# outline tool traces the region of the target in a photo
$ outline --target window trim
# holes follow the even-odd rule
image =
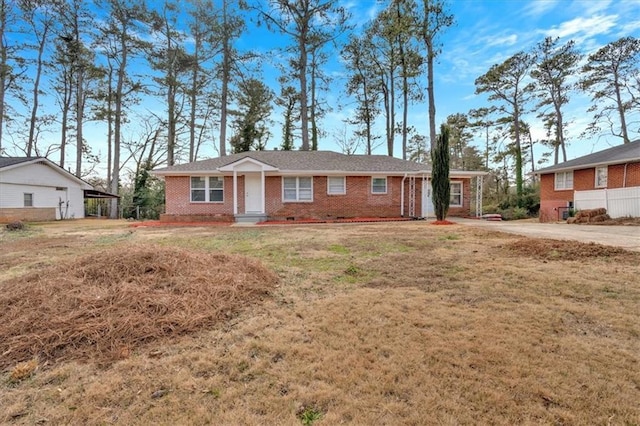
[[[32,193],[25,193],[27,192],[23,193],[23,207],[34,207],[34,194]],[[25,197],[30,196],[30,201],[29,205],[27,205],[27,201]]]
[[[388,177],[386,176],[371,176],[371,186],[370,188],[371,194],[376,195],[383,195],[388,193]],[[374,191],[374,180],[376,180],[377,179],[384,179],[385,184],[385,188],[384,192],[378,192]]]
[[[200,204],[205,203],[224,204],[225,196],[225,181],[224,176],[189,176],[190,188],[189,192],[190,198],[190,203]],[[222,191],[222,201],[210,201],[210,191]],[[195,188],[191,185],[193,184],[192,178],[200,178],[204,179],[205,184],[204,188]],[[193,190],[204,191],[205,199],[202,201],[193,200]],[[222,188],[211,188],[210,183],[210,178],[216,178],[222,181]]]
[[[569,171],[559,172],[554,173],[554,190],[558,191],[567,190],[573,190],[573,181],[574,175],[573,170]],[[571,173],[571,186],[567,188],[567,175]],[[562,182],[559,181],[559,176],[562,176]],[[562,183],[562,185],[558,184]]]
[[[450,181],[450,207],[463,207],[464,203],[464,186],[463,181],[459,181],[455,180],[457,181]],[[451,194],[453,194],[452,187],[454,185],[459,185],[460,187],[460,204],[455,204],[451,203]]]
[[[327,176],[327,195],[346,195],[346,176]],[[331,189],[331,179],[342,179],[342,190],[339,192],[332,192]]]
[[[595,178],[594,187],[597,188],[607,188],[608,182],[608,166],[604,165],[606,166],[601,166],[595,167]],[[600,170],[604,169],[605,172],[604,177],[604,184],[598,184],[598,172],[599,168]]]
[[[314,200],[314,180],[313,176],[282,176],[281,183],[281,188],[282,192],[281,197],[283,203],[312,203]],[[300,200],[300,178],[306,178],[310,179],[311,186],[310,187],[310,199]],[[291,199],[285,199],[285,179],[295,179],[295,186],[296,196],[295,200]]]

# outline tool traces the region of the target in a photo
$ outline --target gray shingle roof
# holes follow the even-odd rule
[[[541,169],[535,172],[537,174],[544,174],[557,171],[572,170],[576,170],[601,165],[619,164],[629,162],[635,162],[640,161],[640,139],[632,142],[610,148],[580,157],[552,166]]]
[[[0,168],[8,167],[14,165],[38,159],[40,157],[0,157]]]
[[[166,173],[171,174],[179,172],[215,172],[217,169],[248,157],[284,171],[362,172],[429,172],[429,167],[423,164],[382,155],[347,155],[330,151],[251,151],[227,156],[166,167],[154,171],[161,175]]]

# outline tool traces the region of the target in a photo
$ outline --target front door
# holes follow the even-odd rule
[[[262,210],[262,181],[260,173],[247,173],[245,176],[245,213],[264,213]]]
[[[433,204],[432,195],[432,189],[431,182],[428,178],[423,180],[422,195],[422,216],[427,218],[435,216],[435,209]]]

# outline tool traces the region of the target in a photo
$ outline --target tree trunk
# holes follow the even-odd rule
[[[190,111],[189,134],[189,162],[195,161],[196,157],[196,151],[195,142],[196,136],[195,132],[196,122],[196,113],[197,91],[199,72],[199,63],[200,37],[196,37],[194,51],[194,63],[193,67],[190,100]]]
[[[128,55],[128,47],[126,41],[126,27],[121,27],[120,42],[121,57],[117,75],[115,112],[114,117],[114,133],[113,156],[113,167],[111,177],[111,185],[110,190],[112,194],[119,194],[120,154],[121,141],[122,109],[123,88],[126,76],[126,70]],[[118,218],[118,199],[113,198],[111,202],[110,218],[114,219]]]
[[[520,113],[519,107],[516,102],[514,105],[514,120],[515,148],[514,152],[515,158],[516,192],[518,197],[521,197],[523,193],[523,175],[522,166],[523,168],[522,157],[521,139],[520,130],[520,123],[519,119]]]
[[[624,144],[630,143],[629,135],[628,134],[625,114],[621,92],[621,86],[619,81],[619,77],[616,72],[614,75],[614,84],[616,96],[617,106],[620,118],[621,131],[623,139]]]
[[[301,150],[308,151],[310,147],[309,144],[308,110],[307,85],[307,52],[305,38],[300,36],[299,45],[300,52],[299,57],[299,75],[300,91],[299,95],[300,99],[301,121],[301,135],[302,143]]]
[[[427,47],[427,71],[428,85],[427,89],[428,99],[429,123],[430,141],[431,150],[433,150],[436,139],[436,125],[435,121],[436,113],[434,87],[434,62],[435,54],[433,45],[433,41],[428,38],[425,38],[425,42]]]
[[[316,118],[316,70],[315,57],[312,61],[311,72],[311,94],[310,113],[311,135],[311,150],[316,151],[318,150],[318,132]]]
[[[27,156],[30,157],[35,146],[35,130],[37,118],[37,113],[39,105],[39,101],[40,83],[43,65],[43,54],[49,28],[48,24],[44,23],[42,38],[39,41],[36,72],[34,82],[31,114],[30,121],[29,134],[27,148]]]
[[[223,47],[221,93],[221,101],[219,143],[219,156],[226,156],[226,141],[227,119],[228,90],[230,75],[230,59],[231,52],[229,44],[229,35],[227,30],[225,30],[223,38]],[[222,0],[223,16],[223,25],[225,29],[227,28],[227,0]]]
[[[5,0],[0,0],[0,155],[3,154],[2,142],[3,138],[4,122],[5,110],[6,109],[5,100],[9,77],[7,64],[8,60],[7,48],[5,34],[5,29],[7,22],[7,5]]]
[[[83,66],[79,66],[77,75],[76,102],[76,166],[75,175],[80,178],[82,174],[81,165],[82,167],[83,143],[83,126],[84,104],[84,90],[83,86],[84,82],[84,73]]]

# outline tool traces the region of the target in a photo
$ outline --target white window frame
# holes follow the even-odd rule
[[[312,176],[283,176],[281,181],[282,181],[282,203],[305,202],[312,203],[314,198],[313,185],[313,180],[314,180]],[[285,195],[285,181],[288,179],[295,179],[295,199],[287,199]],[[301,198],[301,193],[300,180],[302,179],[309,179],[310,183],[310,199],[305,199]]]
[[[346,177],[344,176],[327,176],[327,194],[330,195],[345,195],[346,193]],[[332,190],[332,186],[334,189],[338,186],[334,183],[333,186],[331,180],[337,181],[338,179],[341,180],[341,189],[338,191]]]
[[[32,193],[23,193],[23,206],[26,207],[34,207],[34,194]],[[27,196],[31,197],[30,198],[30,202],[28,204],[27,201]]]
[[[372,176],[371,179],[371,193],[375,195],[380,195],[389,193],[388,192],[388,178],[385,176]],[[375,191],[374,181],[378,179],[384,179],[385,184],[384,191],[385,192],[379,191]]]
[[[556,191],[563,190],[573,190],[573,171],[566,171],[564,172],[556,172],[554,175],[554,188]],[[567,182],[567,176],[571,175],[571,183],[570,186]]]
[[[464,202],[463,193],[464,189],[463,182],[461,181],[450,181],[450,207],[462,207]],[[459,185],[460,189],[459,194],[460,198],[460,202],[459,204],[455,204],[451,202],[451,199],[454,194],[453,189],[454,185],[457,186]]]
[[[608,184],[608,166],[601,166],[595,168],[595,182],[594,184],[595,188],[606,188]],[[604,183],[600,182],[599,181],[599,177],[602,175],[599,175],[599,171],[604,171],[603,176]]]
[[[224,176],[190,176],[189,180],[190,182],[190,203],[209,203],[224,204]],[[222,191],[222,201],[211,201],[211,191]],[[204,179],[205,184],[204,188],[193,188],[193,178]],[[210,178],[215,178],[222,182],[222,188],[212,188],[210,184]],[[193,191],[204,191],[205,196],[203,200],[193,200]]]

